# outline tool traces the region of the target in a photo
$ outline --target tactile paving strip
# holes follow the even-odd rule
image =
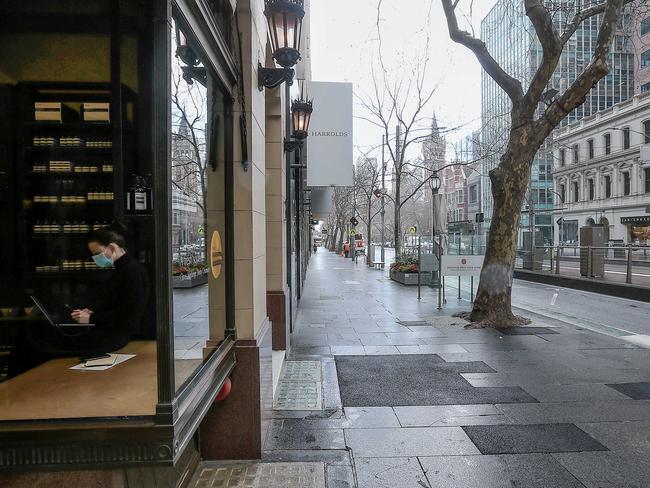
[[[227,465],[211,462],[203,462],[199,466],[195,480],[191,485],[195,488],[300,488],[325,488],[324,473],[324,463],[258,463]]]

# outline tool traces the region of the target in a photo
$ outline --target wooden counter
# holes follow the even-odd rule
[[[61,418],[105,417],[126,416],[154,416],[157,402],[157,378],[156,341],[133,341],[117,353],[136,354],[134,358],[104,371],[91,371],[73,370],[69,368],[79,363],[78,358],[66,358],[51,360],[10,380],[0,383],[0,420],[48,419]]]

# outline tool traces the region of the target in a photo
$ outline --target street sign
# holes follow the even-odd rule
[[[357,233],[358,232],[354,229],[353,228],[350,232],[351,237],[352,236],[355,236]]]
[[[409,233],[412,235],[416,235],[417,231],[417,227],[415,226],[411,226],[409,229]]]
[[[205,232],[204,228],[201,226],[200,226],[197,231],[198,235],[203,236],[204,236]]]
[[[443,255],[441,258],[441,276],[470,276],[479,275],[483,265],[484,257],[483,255]]]
[[[358,225],[359,221],[358,220],[356,217],[352,217],[350,220],[350,223],[354,226]]]

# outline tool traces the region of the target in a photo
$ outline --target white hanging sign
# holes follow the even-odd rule
[[[484,257],[483,255],[447,255],[449,254],[441,256],[441,276],[474,276],[479,275],[483,265]]]

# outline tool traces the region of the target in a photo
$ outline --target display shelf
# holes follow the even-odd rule
[[[87,130],[100,128],[103,129],[107,129],[112,127],[111,122],[77,121],[66,121],[62,122],[52,121],[28,121],[24,123],[24,127],[48,130],[53,128],[56,129],[64,129],[69,130],[76,129]]]

